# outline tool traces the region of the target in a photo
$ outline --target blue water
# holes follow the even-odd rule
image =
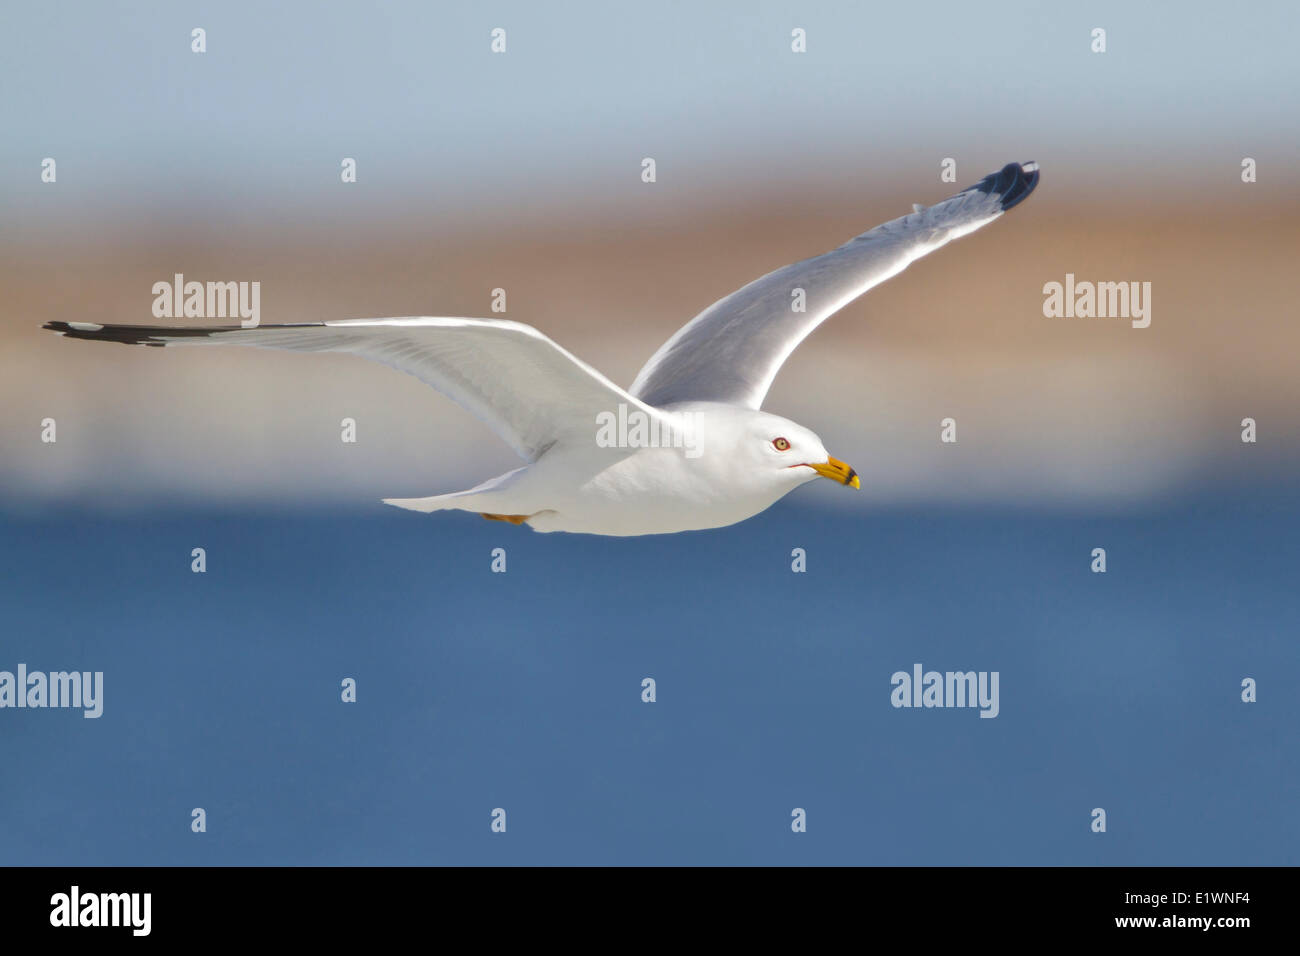
[[[0,864],[538,864],[543,863],[1300,864],[1297,682],[1300,677],[1300,500],[1232,491],[1142,513],[1113,515],[936,510],[842,513],[783,503],[753,521],[715,532],[626,540],[535,533],[462,515],[419,516],[380,509],[340,514],[193,513],[164,507],[147,516],[0,517],[0,670],[103,670],[104,716],[93,721],[72,710],[0,709]],[[894,709],[889,677],[919,662],[928,669],[1000,672],[1000,716],[982,720],[973,709]],[[1091,549],[1107,548],[1108,573],[1090,573]],[[191,573],[191,548],[206,548],[207,573]],[[1258,681],[1258,703],[1240,701],[1242,678]],[[491,549],[506,548],[507,573],[491,573]],[[807,573],[791,573],[793,547],[807,549]],[[356,678],[358,702],[340,701],[342,678]],[[1107,810],[1107,833],[1091,833],[1092,808]],[[206,809],[207,833],[190,832],[193,807]],[[790,831],[794,807],[807,810],[807,833]],[[641,702],[642,678],[656,679],[657,702]],[[506,809],[507,832],[491,833],[491,812]]]

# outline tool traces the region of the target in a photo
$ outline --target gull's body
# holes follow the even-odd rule
[[[759,408],[782,362],[814,328],[849,302],[929,252],[992,221],[1025,198],[1038,182],[1036,164],[1012,164],[951,198],[870,230],[835,250],[772,272],[714,304],[677,332],[644,366],[630,390],[623,390],[530,326],[503,320],[431,317],[345,320],[248,328],[167,328],[50,322],[45,327],[71,337],[152,346],[231,344],[305,351],[352,351],[416,376],[479,416],[526,460],[527,465],[462,492],[412,499],[384,499],[390,504],[416,511],[463,510],[544,530],[624,536],[723,527],[760,513],[802,483],[822,475],[858,487],[857,473],[828,454],[815,433]],[[802,288],[806,311],[791,309],[793,290]],[[631,418],[642,430],[611,429]]]
[[[539,531],[562,531],[625,536],[700,529],[734,524],[765,510],[795,487],[819,475],[810,467],[785,467],[765,473],[760,456],[772,437],[785,437],[796,447],[813,450],[799,457],[824,464],[829,458],[818,439],[801,426],[778,417],[718,403],[685,403],[657,410],[669,428],[693,415],[699,456],[691,459],[679,447],[601,448],[588,442],[553,449],[533,463],[463,492],[423,499],[391,500],[387,503],[422,512],[455,508],[495,516],[527,516],[527,524]],[[749,461],[753,446],[759,447],[759,460]],[[769,479],[745,481],[739,475]]]

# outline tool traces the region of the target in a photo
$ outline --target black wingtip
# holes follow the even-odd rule
[[[121,344],[162,347],[166,344],[163,340],[156,338],[156,334],[165,332],[170,336],[180,332],[201,335],[206,334],[205,330],[179,330],[156,327],[127,325],[102,325],[94,323],[50,321],[43,324],[42,329],[53,331],[68,338],[88,340],[117,342]]]
[[[1001,200],[1001,210],[1007,211],[1027,198],[1037,185],[1039,178],[1039,168],[1036,162],[1009,163],[999,171],[984,178],[969,189],[999,196]]]
[[[225,332],[239,331],[240,327],[167,327],[132,325],[102,325],[97,323],[79,322],[49,321],[43,324],[42,328],[73,339],[115,342],[127,345],[141,345],[155,347],[162,347],[178,339],[193,338],[209,338]]]
[[[47,321],[42,325],[42,329],[52,331],[69,338],[161,347],[183,339],[200,339],[221,337],[231,333],[242,333],[256,330],[269,330],[292,329],[321,326],[328,323],[316,322],[261,324],[247,329],[243,326],[193,327],[100,324],[85,322]]]

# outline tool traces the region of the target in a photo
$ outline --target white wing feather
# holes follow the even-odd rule
[[[310,352],[349,352],[408,373],[444,394],[484,421],[526,460],[534,461],[556,443],[583,443],[594,447],[599,412],[617,413],[620,402],[653,416],[655,412],[537,330],[513,321],[465,318],[415,317],[341,320],[297,325],[266,325],[253,328],[170,328],[54,322],[44,326],[72,338],[106,340],[135,345],[237,345]]]
[[[831,252],[778,269],[711,305],[669,339],[643,367],[629,391],[649,405],[660,406],[683,401],[720,401],[758,409],[782,364],[804,338],[830,316],[873,287],[897,274],[917,259],[993,221],[1032,192],[1038,180],[1037,163],[1010,164],[971,187],[931,207],[914,206],[913,213],[874,228]],[[806,312],[792,311],[793,290],[804,289]]]

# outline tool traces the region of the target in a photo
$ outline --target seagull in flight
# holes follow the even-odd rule
[[[995,220],[1030,195],[1039,180],[1038,165],[1012,163],[949,198],[873,228],[829,252],[775,270],[714,303],[674,334],[647,362],[627,391],[529,325],[504,320],[442,317],[373,318],[229,328],[160,327],[53,321],[42,326],[70,338],[159,347],[227,344],[310,352],[350,352],[408,373],[439,391],[484,421],[528,463],[464,491],[427,497],[383,499],[388,504],[418,512],[460,510],[535,529],[619,536],[680,532],[726,526],[759,514],[797,487],[820,476],[859,489],[855,469],[829,455],[817,435],[802,425],[759,409],[786,357],[823,321],[915,260]]]

